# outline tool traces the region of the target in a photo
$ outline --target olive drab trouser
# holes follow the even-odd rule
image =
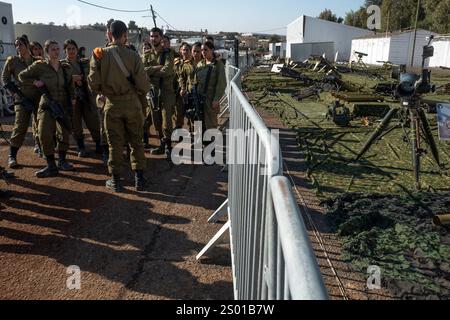
[[[205,130],[216,129],[219,127],[218,118],[219,114],[218,110],[214,110],[212,106],[212,101],[210,101],[205,103],[204,111],[205,125]]]
[[[106,104],[104,110],[104,116],[106,133],[110,152],[109,163],[109,172],[113,175],[120,175],[122,172],[122,168],[124,160],[123,155],[124,146],[127,138],[131,151],[131,166],[134,171],[146,169],[146,160],[144,150],[143,135],[144,119],[141,104],[137,95],[130,95],[111,98],[107,98]]]
[[[160,101],[160,110],[161,108],[160,115],[152,110],[152,117],[156,132],[158,133],[161,140],[163,139],[170,141],[172,136],[173,130],[173,118],[176,101],[175,93],[168,93],[170,94],[165,94],[161,96]]]
[[[55,150],[58,152],[67,152],[69,149],[71,131],[67,128],[58,123],[50,113],[44,109],[40,108],[38,112],[38,129],[41,146],[43,152],[46,157],[50,156],[55,154]],[[55,144],[55,135],[56,137],[56,147]],[[65,122],[70,123],[70,120]]]
[[[11,138],[11,146],[15,148],[20,149],[24,143],[30,124],[30,120],[32,120],[32,127],[33,135],[35,139],[39,140],[38,131],[37,118],[33,112],[29,112],[24,109],[21,105],[15,105],[15,122]]]
[[[179,91],[176,95],[176,103],[174,118],[175,127],[181,128],[184,127],[185,121],[184,116],[183,103],[183,99],[180,94]]]
[[[72,123],[73,125],[73,135],[76,141],[84,139],[83,122],[84,121],[88,129],[91,134],[93,141],[101,141],[101,134],[99,114],[97,108],[88,103],[78,102],[77,103],[73,111]]]

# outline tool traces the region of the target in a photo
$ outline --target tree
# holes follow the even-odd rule
[[[367,28],[367,24],[368,16],[366,7],[359,7],[361,8],[356,11],[351,10],[350,12],[347,12],[344,22],[347,26],[348,25],[360,28]]]
[[[280,36],[273,34],[275,35],[272,35],[269,39],[269,43],[280,43],[281,41],[281,40]]]
[[[135,21],[130,21],[128,25],[128,29],[131,31],[134,31],[139,29]]]
[[[340,17],[338,19],[337,17],[330,9],[326,9],[320,13],[319,18],[320,19],[321,19],[333,22],[342,23],[342,22],[344,19]]]

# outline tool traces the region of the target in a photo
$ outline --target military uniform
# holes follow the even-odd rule
[[[96,105],[95,98],[87,87],[87,79],[89,72],[89,67],[90,63],[88,59],[84,59],[73,61],[71,61],[67,58],[62,61],[71,65],[74,75],[79,75],[83,77],[82,81],[86,89],[82,87],[77,87],[75,92],[76,104],[73,111],[72,123],[73,125],[73,134],[74,138],[77,142],[80,156],[85,156],[85,151],[83,127],[83,119],[93,139],[97,146],[97,152],[101,149],[100,145],[101,135],[99,113]]]
[[[62,125],[54,118],[49,110],[48,106],[51,99],[61,105],[64,111],[64,122],[70,125],[71,121],[72,106],[71,104],[74,99],[74,88],[72,79],[73,71],[70,65],[61,61],[58,71],[53,68],[49,61],[37,61],[19,74],[19,80],[25,84],[30,85],[35,81],[39,80],[43,82],[49,93],[50,97],[46,94],[42,95],[40,100],[38,114],[38,125],[39,137],[42,147],[43,152],[49,163],[50,173],[51,177],[57,173],[50,162],[53,162],[55,150],[59,153],[59,169],[66,171],[73,170],[72,166],[67,164],[66,159],[66,154],[69,148],[71,128]],[[42,172],[42,176],[37,172],[38,177],[46,177],[48,172]],[[56,149],[55,147],[55,133],[56,135]]]
[[[181,89],[179,85],[179,78],[183,68],[184,60],[179,57],[174,59],[174,70],[175,74],[174,81],[174,88],[176,96],[176,101],[174,119],[175,127],[178,128],[182,128],[184,125],[184,121],[183,102],[182,98],[180,94]]]
[[[218,110],[213,109],[212,105],[214,101],[220,101],[225,93],[226,87],[227,86],[226,81],[225,68],[221,60],[214,60],[211,64],[207,64],[205,59],[196,65],[195,78],[194,82],[200,95],[204,98],[204,103],[205,129],[218,129]],[[208,73],[210,73],[209,81],[207,84]]]
[[[168,144],[169,149],[173,128],[172,117],[173,117],[176,100],[173,81],[175,76],[174,67],[174,50],[164,49],[158,52],[153,49],[146,52],[143,57],[144,68],[148,75],[151,86],[159,97],[159,107],[161,110],[161,114],[156,113],[152,109],[152,117],[154,126],[160,137],[162,146]],[[163,65],[162,70],[156,70],[152,67]]]
[[[5,86],[9,82],[14,81],[25,96],[25,97],[36,103],[36,112],[39,103],[40,95],[39,90],[30,83],[21,83],[18,77],[18,74],[35,62],[35,59],[31,57],[27,60],[19,56],[10,56],[7,60],[2,73],[2,81]],[[30,125],[30,119],[32,122],[33,134],[38,144],[37,121],[36,113],[25,110],[23,106],[20,103],[21,97],[16,97],[15,116],[15,123],[11,138],[11,145],[10,160],[15,160],[18,150],[21,148],[23,144]],[[16,161],[15,165],[11,165],[11,167],[15,167],[18,163]]]
[[[122,171],[123,159],[123,149],[127,138],[131,148],[131,159],[132,169],[141,175],[146,166],[146,160],[144,152],[143,136],[144,118],[142,107],[138,94],[144,94],[150,90],[150,85],[141,60],[138,54],[122,45],[112,43],[108,48],[98,48],[94,50],[94,54],[91,60],[88,82],[92,92],[103,94],[106,98],[106,103],[104,108],[105,124],[110,153],[109,162],[109,170],[113,177],[112,182],[118,183]],[[127,79],[113,56],[113,49],[117,52],[130,74],[134,84]],[[106,184],[118,192],[120,188]]]
[[[181,70],[179,73],[178,79],[179,89],[180,87],[180,92],[185,92],[183,93],[187,94],[191,92],[194,85],[195,77],[195,72],[196,68],[195,63],[193,59],[189,60],[184,60]],[[194,124],[192,121],[192,119],[188,119],[190,130],[192,133],[194,129]]]

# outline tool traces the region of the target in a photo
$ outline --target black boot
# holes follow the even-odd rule
[[[59,171],[57,165],[56,167],[55,156],[53,155],[47,157],[47,167],[35,173],[36,177],[41,179],[46,178],[56,177],[58,175]]]
[[[13,172],[9,172],[4,168],[0,166],[0,178],[7,179],[13,179],[15,177]]]
[[[10,169],[16,169],[20,166],[19,165],[17,161],[17,154],[19,150],[19,148],[16,148],[11,146],[10,148],[10,152],[8,160],[8,165]]]
[[[102,155],[104,153],[104,149],[101,143],[101,141],[97,141],[95,142],[96,146],[96,151],[95,151],[97,155]]]
[[[151,148],[149,141],[150,139],[149,133],[144,133],[144,140],[143,138],[144,145],[144,149],[146,150],[150,150]]]
[[[137,170],[135,173],[135,183],[136,191],[141,192],[145,191],[147,184],[147,182],[145,178],[144,177],[144,171],[142,170]]]
[[[12,197],[12,193],[8,190],[1,189],[0,192],[0,199],[8,199]]]
[[[161,155],[165,154],[166,148],[166,144],[165,140],[162,139],[159,147],[157,148],[152,149],[151,152],[152,155]]]
[[[172,163],[172,150],[173,150],[172,146],[172,142],[171,140],[167,140],[165,144],[165,153],[167,161],[169,161],[169,163]]]
[[[66,157],[67,153],[65,152],[59,152],[59,158],[58,167],[60,171],[64,171],[69,172],[73,171],[74,169],[73,165],[67,162]]]
[[[123,192],[123,188],[122,188],[119,175],[113,175],[111,180],[108,180],[106,183],[106,187],[112,191],[116,193],[120,193]]]
[[[79,139],[77,140],[78,150],[78,157],[82,158],[86,158],[87,156],[87,154],[84,139]]]

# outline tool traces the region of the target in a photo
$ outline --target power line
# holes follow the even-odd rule
[[[251,33],[262,33],[266,32],[275,31],[279,30],[286,29],[286,27],[281,27],[279,28],[271,29],[259,31],[255,31]]]
[[[162,20],[170,27],[175,31],[178,31],[177,28],[174,27],[168,22],[157,12],[155,12],[158,17]]]
[[[116,9],[108,7],[98,5],[85,1],[81,0],[77,0],[77,1],[85,4],[88,5],[103,9],[111,11],[119,12],[134,13],[150,12],[150,9],[140,10],[128,10]]]

